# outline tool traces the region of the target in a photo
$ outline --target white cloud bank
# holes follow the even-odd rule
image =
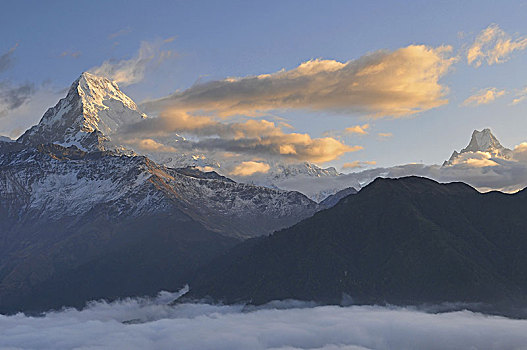
[[[227,306],[196,304],[166,305],[175,295],[164,292],[156,299],[132,299],[111,303],[98,302],[81,311],[71,309],[47,314],[43,317],[28,317],[22,314],[10,316],[0,316],[0,349],[99,349],[181,349],[250,350],[273,349],[278,350],[307,349],[330,350],[371,349],[383,350],[392,349],[426,349],[430,350],[469,349],[527,349],[527,321],[486,315],[465,311],[434,314],[411,309],[368,306],[318,306],[297,302],[279,302],[263,308],[245,308],[241,305]]]

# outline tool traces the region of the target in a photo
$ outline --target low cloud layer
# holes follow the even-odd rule
[[[175,53],[169,50],[162,50],[162,46],[167,42],[172,40],[168,39],[164,41],[160,40],[152,42],[142,41],[139,50],[135,56],[129,59],[119,60],[107,60],[100,65],[89,70],[93,74],[106,77],[116,82],[122,86],[126,86],[138,83],[143,80],[146,70],[153,65],[159,64],[168,58],[175,56]]]
[[[504,96],[506,92],[505,90],[499,90],[493,87],[491,88],[483,89],[479,91],[473,95],[467,98],[463,103],[464,106],[475,106],[484,104],[488,104],[494,101],[498,98]]]
[[[186,90],[158,100],[147,102],[142,106],[149,111],[177,110],[190,113],[197,111],[215,113],[222,116],[241,115],[253,115],[274,109],[294,109],[351,113],[357,112],[375,117],[389,116],[398,117],[414,114],[440,106],[448,102],[445,97],[447,89],[438,82],[454,61],[450,56],[451,48],[446,46],[434,48],[422,45],[413,45],[393,51],[378,51],[344,63],[333,60],[318,59],[305,62],[292,70],[282,70],[275,73],[221,80],[196,85]]]
[[[489,65],[497,64],[505,62],[510,58],[514,51],[520,51],[527,48],[527,37],[521,36],[514,38],[505,32],[496,24],[491,24],[478,35],[475,40],[468,50],[467,55],[467,60],[468,64],[478,67],[485,62]]]
[[[384,177],[395,178],[413,175],[427,177],[440,182],[452,182],[459,181],[467,183],[481,191],[498,190],[506,192],[514,192],[527,187],[527,144],[523,143],[515,147],[512,159],[505,159],[494,156],[487,152],[469,152],[461,154],[451,165],[443,166],[438,165],[410,164],[402,165],[386,168],[377,168],[348,174],[339,179],[341,184],[348,183],[353,184],[358,183],[364,186],[378,177]]]
[[[71,309],[47,314],[43,317],[29,317],[22,314],[11,316],[0,316],[0,348],[5,349],[96,349],[100,350],[107,349],[213,349],[217,350],[308,349],[328,350],[373,349],[381,350],[396,349],[426,349],[430,350],[469,349],[524,349],[527,342],[527,321],[484,315],[467,311],[433,314],[412,309],[369,306],[314,306],[310,303],[289,301],[272,303],[260,308],[245,307],[241,305],[225,306],[202,304],[183,304],[168,307],[168,302],[174,298],[175,294],[165,292],[155,299],[129,299],[112,303],[98,302],[81,311]]]

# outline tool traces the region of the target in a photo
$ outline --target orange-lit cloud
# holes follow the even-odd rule
[[[363,135],[367,134],[367,131],[365,130],[369,129],[370,125],[368,124],[364,124],[362,125],[358,125],[346,128],[345,131],[346,133],[353,134],[358,134]]]
[[[182,112],[170,111],[157,118],[149,118],[131,126],[125,131],[125,135],[142,135],[142,138],[154,138],[158,136],[164,136],[172,132],[184,133],[198,137],[196,141],[188,141],[181,146],[192,147],[203,150],[229,152],[257,156],[276,156],[285,159],[323,163],[336,159],[346,153],[363,149],[359,146],[349,146],[336,139],[330,137],[314,138],[307,134],[295,133],[285,133],[281,127],[270,121],[250,119],[242,122],[227,123],[208,116],[193,116]]]
[[[264,162],[250,161],[246,161],[237,165],[230,174],[236,176],[248,176],[252,175],[256,173],[267,173],[270,169],[270,165]]]
[[[136,150],[149,152],[153,151],[158,152],[177,152],[177,150],[173,147],[165,145],[152,139],[148,138],[143,139],[133,138],[134,139],[129,139],[121,140],[125,143],[129,145],[133,145]]]
[[[382,138],[388,138],[393,136],[393,134],[388,132],[386,133],[378,133],[377,135]]]
[[[483,104],[487,104],[492,102],[496,99],[505,95],[506,91],[504,90],[499,90],[493,87],[491,88],[483,89],[479,91],[475,94],[467,98],[462,104],[464,106],[475,106]]]
[[[489,65],[502,63],[508,60],[514,51],[523,50],[527,48],[527,37],[519,37],[515,39],[505,32],[496,24],[491,24],[479,34],[468,50],[467,55],[467,63],[479,67],[484,61]]]
[[[448,102],[445,96],[447,89],[439,83],[439,79],[445,74],[455,59],[450,57],[451,47],[445,46],[434,48],[423,45],[413,45],[393,51],[378,51],[348,62],[318,59],[305,62],[291,70],[282,70],[275,73],[214,81],[196,85],[186,90],[158,100],[146,102],[143,106],[149,112],[176,110],[192,114],[207,113],[221,116],[244,115],[252,116],[264,112],[277,109],[289,109],[320,110],[340,112],[359,112],[374,117],[392,116],[399,117],[414,114],[440,106]]]
[[[497,166],[498,164],[493,159],[493,155],[489,152],[483,152],[480,151],[476,152],[470,152],[460,153],[457,157],[452,160],[452,165],[466,165],[466,166],[479,168],[480,167]]]
[[[376,163],[376,161],[352,161],[354,162],[345,163],[342,165],[342,169],[353,169],[362,168],[368,165],[375,165]]]

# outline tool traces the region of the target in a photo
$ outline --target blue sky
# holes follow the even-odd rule
[[[459,58],[438,81],[447,91],[448,104],[403,117],[368,118],[368,113],[284,108],[265,112],[286,119],[294,132],[307,133],[314,138],[329,134],[350,146],[361,145],[363,150],[347,153],[320,165],[341,165],[355,161],[375,161],[379,167],[413,162],[440,163],[454,150],[465,146],[473,129],[490,127],[505,146],[511,147],[527,140],[526,102],[510,105],[516,94],[527,85],[527,50],[519,49],[512,52],[499,64],[482,63],[479,67],[467,64],[466,52],[480,33],[494,23],[514,41],[527,36],[527,1],[406,1],[267,1],[263,2],[241,1],[97,1],[73,3],[69,1],[3,1],[0,16],[0,56],[12,50],[10,65],[0,73],[0,80],[14,87],[30,84],[34,90],[25,105],[0,117],[0,134],[15,134],[39,120],[46,108],[54,104],[81,72],[100,66],[104,61],[117,62],[135,57],[143,41],[154,46],[160,51],[171,52],[170,56],[148,64],[141,80],[121,89],[138,102],[162,97],[198,84],[233,77],[244,77],[295,69],[303,62],[316,58],[346,62],[379,50],[395,51],[410,45],[423,45],[434,48],[444,45],[452,46],[451,56]],[[462,102],[478,91],[490,88],[505,92],[492,103],[466,106]],[[346,127],[370,124],[367,135],[341,134]],[[379,133],[391,133],[392,137],[379,137]]]

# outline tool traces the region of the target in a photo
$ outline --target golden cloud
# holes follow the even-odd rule
[[[352,134],[356,133],[357,134],[363,135],[367,134],[367,131],[365,130],[369,129],[370,125],[368,124],[364,124],[361,126],[362,125],[358,125],[346,128],[345,131],[347,133]]]
[[[483,104],[487,104],[492,102],[496,99],[505,95],[506,91],[504,90],[498,90],[494,87],[492,88],[482,89],[475,94],[467,98],[462,104],[464,106],[475,106]]]
[[[460,154],[453,160],[452,165],[466,165],[475,168],[487,167],[492,166],[497,166],[498,164],[492,158],[495,156],[489,152],[484,152],[478,151],[476,152],[465,152]]]
[[[245,161],[236,166],[230,174],[236,176],[248,176],[252,175],[256,173],[267,173],[270,169],[270,165],[266,163],[262,162],[252,161]]]
[[[451,46],[443,46],[433,48],[423,45],[413,45],[393,51],[378,51],[344,63],[332,60],[317,59],[306,62],[291,70],[282,70],[275,73],[239,78],[233,78],[196,85],[186,90],[158,100],[146,102],[142,107],[150,112],[174,110],[190,113],[210,113],[220,116],[244,115],[249,116],[276,109],[301,109],[305,110],[366,113],[371,117],[393,116],[398,117],[414,114],[440,106],[448,102],[444,97],[448,89],[438,83],[455,59],[450,57]]]
[[[177,150],[173,147],[165,145],[154,140],[149,138],[143,139],[139,139],[130,139],[122,140],[127,144],[132,145],[139,150],[143,151],[168,152],[177,152]]]
[[[375,165],[376,163],[376,161],[352,161],[354,162],[345,163],[342,165],[342,169],[353,169],[362,168],[368,165]]]
[[[278,156],[292,160],[317,162],[324,163],[335,159],[346,153],[363,149],[359,146],[349,146],[331,137],[313,138],[308,134],[294,133],[285,133],[281,127],[270,121],[249,119],[243,122],[227,123],[208,116],[193,116],[186,113],[172,110],[164,113],[159,117],[146,119],[129,126],[125,133],[130,134],[150,135],[148,137],[162,136],[172,132],[184,133],[199,137],[196,141],[186,141],[182,146],[205,150],[249,154],[255,156],[261,155],[266,156]]]

